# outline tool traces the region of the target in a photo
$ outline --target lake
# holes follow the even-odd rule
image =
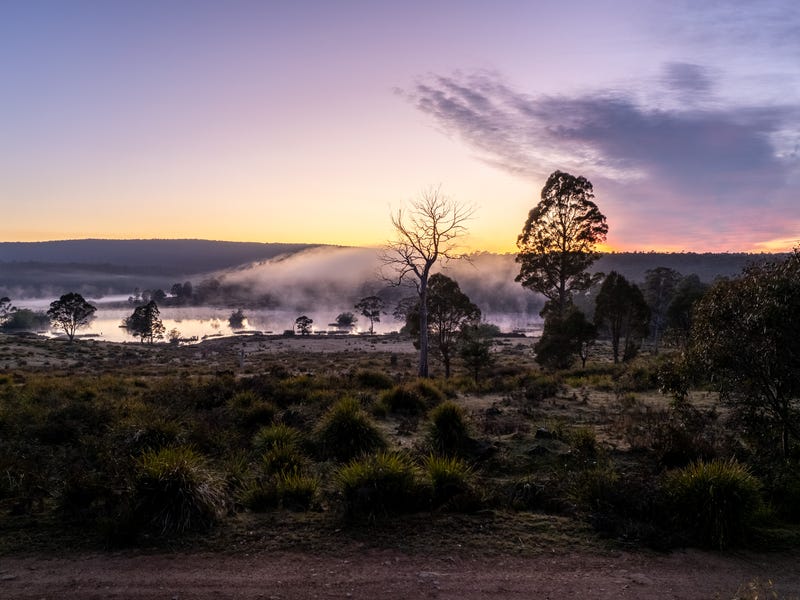
[[[229,326],[228,319],[235,308],[227,308],[206,306],[176,307],[163,306],[158,309],[167,334],[173,329],[179,330],[181,338],[195,338],[199,341],[209,337],[240,335],[249,332],[261,332],[267,334],[281,334],[286,330],[294,329],[295,319],[303,313],[315,321],[312,327],[315,334],[340,333],[332,324],[338,313],[332,310],[308,311],[304,313],[282,309],[245,309],[246,320],[244,328],[235,330]],[[132,314],[133,307],[120,307],[119,303],[128,299],[122,296],[87,300],[98,308],[95,317],[89,325],[78,330],[78,336],[117,342],[135,342],[139,339],[132,337],[120,323]],[[540,319],[517,315],[487,315],[485,320],[499,326],[503,332],[522,330],[528,335],[538,335],[541,330]],[[41,299],[24,299],[14,303],[15,307],[46,312],[53,298]],[[402,324],[389,315],[383,315],[381,322],[375,322],[374,328],[376,335],[400,330]],[[370,320],[360,316],[352,334],[368,333]],[[59,331],[53,331],[52,335],[59,335]]]

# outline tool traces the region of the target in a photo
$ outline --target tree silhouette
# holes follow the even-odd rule
[[[608,229],[605,217],[592,200],[594,196],[592,184],[583,177],[576,177],[560,171],[551,174],[541,192],[541,201],[530,212],[517,242],[519,251],[516,260],[521,266],[516,280],[524,286],[545,296],[548,300],[541,314],[552,312],[562,317],[571,301],[573,292],[587,290],[601,277],[590,276],[587,270],[599,256],[595,249],[597,245],[605,240]]]
[[[438,352],[445,370],[445,377],[449,379],[451,372],[451,361],[460,336],[462,327],[477,324],[481,317],[481,311],[461,290],[456,281],[440,273],[436,273],[430,276],[427,295],[429,339],[434,350]],[[408,329],[410,334],[421,340],[418,315],[421,308],[418,303],[408,315]]]
[[[620,340],[624,340],[622,360],[626,361],[634,357],[638,349],[639,342],[647,333],[649,321],[649,310],[640,288],[613,270],[604,280],[596,299],[595,318],[595,323],[606,328],[611,338],[613,357],[615,363],[619,362]]]
[[[164,339],[165,328],[160,318],[160,312],[155,301],[151,300],[146,304],[142,305],[135,308],[133,314],[125,320],[125,328],[133,335],[140,338],[141,343],[147,342],[152,345],[156,339]]]
[[[370,334],[374,334],[374,322],[380,322],[380,316],[384,311],[385,305],[384,300],[377,296],[367,296],[358,301],[354,307],[362,315],[370,320]]]
[[[743,416],[748,430],[757,424],[763,424],[764,435],[770,437],[779,434],[782,457],[790,455],[790,439],[800,440],[800,308],[800,251],[796,250],[785,261],[749,267],[738,278],[718,281],[695,306],[688,362],[707,375],[723,400],[730,404]]]
[[[69,293],[61,296],[58,300],[51,303],[47,315],[54,327],[61,328],[69,338],[70,344],[73,340],[77,329],[88,325],[97,310],[95,306],[89,303],[79,293]]]
[[[10,298],[5,296],[0,298],[0,327],[7,321],[10,316],[16,309],[12,306]]]
[[[391,274],[384,270],[384,278],[395,286],[410,280],[416,290],[420,306],[418,326],[420,333],[418,376],[428,377],[428,354],[429,350],[427,300],[428,282],[434,263],[462,257],[458,252],[457,239],[466,232],[465,223],[474,212],[442,194],[439,188],[431,188],[422,194],[418,200],[412,202],[409,211],[399,210],[390,218],[397,238],[388,243],[381,256],[382,264]]]
[[[646,271],[643,292],[646,301],[650,310],[650,329],[653,340],[653,353],[658,355],[661,339],[667,327],[668,319],[668,310],[675,294],[676,288],[682,277],[678,271],[667,267],[658,267]]]
[[[338,315],[335,320],[335,326],[340,329],[344,329],[351,330],[355,327],[357,321],[357,317],[353,313],[348,311],[349,312],[343,312]]]
[[[583,312],[572,306],[566,312],[562,318],[553,313],[546,318],[542,335],[534,347],[536,362],[549,369],[562,369],[569,368],[573,363],[576,355],[580,356],[583,368],[588,357],[589,349],[597,337],[597,329],[595,325],[587,320]]]
[[[302,315],[295,320],[295,325],[297,329],[302,335],[306,335],[310,334],[313,321],[312,319],[305,315]]]

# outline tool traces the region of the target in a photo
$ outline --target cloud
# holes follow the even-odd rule
[[[617,211],[626,211],[625,220],[631,226],[624,230],[625,242],[644,239],[635,230],[661,211],[678,228],[690,218],[697,238],[742,229],[755,206],[795,210],[798,162],[790,147],[800,136],[795,125],[800,110],[793,106],[726,106],[703,102],[714,91],[714,80],[702,66],[672,62],[663,71],[664,92],[697,98],[697,103],[677,109],[643,106],[629,93],[603,91],[575,96],[535,96],[514,90],[494,72],[434,77],[419,83],[405,94],[421,112],[428,114],[445,134],[463,139],[485,162],[512,173],[540,181],[554,169],[577,171],[614,192]],[[770,231],[768,238],[797,235],[797,231]],[[794,227],[782,212],[774,226]]]
[[[661,82],[666,89],[671,90],[676,99],[682,104],[691,106],[703,101],[708,100],[715,86],[715,82],[708,69],[700,65],[676,62],[664,64]]]

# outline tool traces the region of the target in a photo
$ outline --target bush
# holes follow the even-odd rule
[[[277,476],[277,496],[282,506],[290,510],[301,511],[309,509],[317,495],[319,487],[319,482],[315,477],[304,475],[297,471],[292,472],[284,471]]]
[[[335,404],[323,417],[317,429],[317,438],[320,450],[323,456],[345,461],[362,454],[386,448],[386,442],[381,432],[362,409],[357,400],[350,398],[344,398]]]
[[[445,400],[445,394],[434,384],[427,380],[421,379],[412,384],[397,385],[385,391],[380,395],[379,399],[389,412],[417,415],[438,404]]]
[[[279,502],[277,486],[274,480],[271,479],[267,481],[258,480],[254,481],[242,491],[239,497],[239,501],[247,508],[255,512],[263,512],[277,507]]]
[[[135,519],[138,524],[158,535],[179,534],[186,532],[207,529],[222,516],[226,502],[223,481],[208,469],[203,458],[188,447],[176,447],[145,452],[137,462],[133,496]]]
[[[754,514],[760,506],[760,483],[745,467],[734,461],[715,460],[710,462],[696,462],[669,474],[666,479],[665,488],[674,506],[679,526],[684,529],[699,543],[720,549],[724,549],[742,541],[748,533]]]
[[[285,447],[294,448],[298,447],[300,440],[300,432],[294,428],[283,424],[276,424],[261,428],[253,437],[252,444],[255,450],[264,453],[277,447]]]
[[[454,402],[447,400],[432,410],[429,417],[430,423],[428,435],[429,443],[435,451],[444,454],[458,454],[464,451],[470,439],[466,416],[462,408]]]
[[[305,466],[306,462],[305,458],[296,446],[280,444],[269,448],[262,454],[262,462],[264,469],[267,474],[275,474],[288,473],[301,470]]]
[[[553,375],[539,375],[532,378],[527,378],[523,383],[525,390],[525,398],[535,403],[540,402],[547,398],[553,397],[558,394],[562,387],[561,379],[557,376]]]
[[[394,384],[394,380],[388,375],[380,371],[369,370],[364,369],[357,372],[355,376],[356,382],[359,386],[381,390],[385,390],[391,388]]]
[[[343,498],[345,514],[351,517],[366,517],[372,519],[380,516],[415,511],[421,504],[416,471],[411,461],[404,455],[396,453],[383,452],[352,461],[338,471],[335,476],[336,485]]]
[[[593,468],[577,473],[570,490],[572,499],[580,506],[591,511],[608,511],[613,505],[613,501],[620,479],[619,474],[612,468],[605,466],[598,466]]]
[[[588,459],[596,457],[598,452],[597,441],[595,431],[589,427],[581,426],[573,429],[567,434],[567,438],[570,445],[581,458]]]
[[[471,487],[470,483],[473,475],[471,468],[461,459],[453,457],[442,457],[431,454],[424,459],[423,468],[432,488],[432,497],[434,506],[441,506],[459,497],[464,498],[471,495]]]

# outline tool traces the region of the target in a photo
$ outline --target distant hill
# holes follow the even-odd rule
[[[138,269],[155,269],[160,272],[192,274],[233,267],[244,263],[268,259],[284,254],[290,254],[317,245],[305,244],[234,242],[191,239],[169,240],[162,239],[140,240],[119,240],[86,239],[42,242],[0,242],[0,263],[20,262],[33,263],[70,263],[86,265],[110,265]]]
[[[720,277],[728,277],[737,275],[749,264],[785,258],[786,254],[709,253],[666,253],[644,252],[622,252],[605,254],[592,267],[592,271],[607,273],[615,270],[631,281],[638,283],[644,282],[646,271],[659,267],[666,267],[674,269],[684,275],[696,274],[702,281],[710,283]]]
[[[87,239],[43,242],[0,242],[0,296],[6,295],[17,298],[56,295],[69,291],[79,291],[85,295],[99,296],[111,294],[130,293],[135,287],[146,288],[168,287],[175,282],[195,279],[211,272],[236,268],[241,265],[267,260],[318,246],[311,244],[261,243],[196,240],[118,240]]]
[[[14,299],[54,297],[69,291],[77,291],[88,297],[131,294],[135,288],[169,290],[172,284],[189,280],[198,285],[211,277],[226,285],[226,298],[241,305],[263,304],[268,296],[271,303],[288,304],[304,309],[323,302],[340,305],[340,310],[350,308],[359,297],[382,289],[386,283],[376,279],[377,250],[305,244],[251,243],[198,240],[104,240],[90,239],[31,243],[0,243],[0,295]],[[500,255],[482,252],[473,255],[471,263],[452,263],[447,271],[483,310],[495,313],[538,313],[542,299],[523,288],[513,280],[520,270],[513,254]],[[685,275],[696,274],[704,281],[711,282],[718,277],[736,275],[749,263],[779,258],[784,255],[665,253],[606,253],[591,269],[606,273],[615,270],[634,282],[642,282],[648,269],[670,267]],[[386,298],[404,294],[404,290],[385,290]]]

